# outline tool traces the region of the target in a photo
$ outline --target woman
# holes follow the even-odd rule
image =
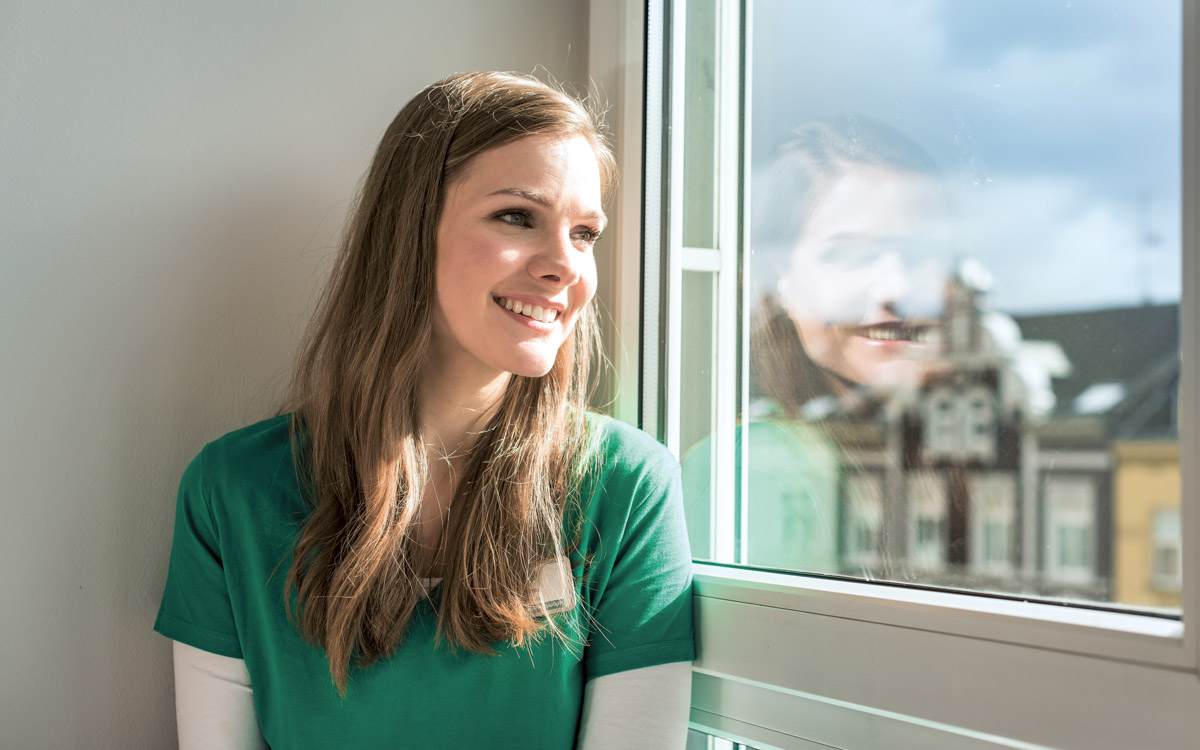
[[[592,117],[578,102],[530,78],[485,72],[453,76],[428,87],[405,106],[382,138],[345,235],[341,255],[300,356],[288,414],[231,433],[205,447],[185,473],[181,487],[169,578],[155,629],[175,641],[177,700],[182,747],[538,747],[683,746],[693,655],[689,562],[676,468],[666,451],[640,432],[584,411],[594,332],[590,302],[597,282],[592,247],[603,228],[602,192],[613,180],[613,159]]]

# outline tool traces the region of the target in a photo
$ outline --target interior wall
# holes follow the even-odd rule
[[[451,3],[289,0],[94,3],[9,0],[0,7],[0,399],[0,473],[5,519],[0,525],[0,635],[5,643],[0,691],[0,746],[26,748],[117,748],[174,746],[170,644],[151,630],[166,573],[177,483],[184,466],[207,440],[273,413],[353,191],[380,135],[399,107],[423,85],[457,70],[498,69],[543,73],[568,82],[586,81],[587,0],[463,0]]]

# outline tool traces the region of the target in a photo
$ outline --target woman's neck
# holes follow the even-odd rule
[[[470,383],[461,377],[431,377],[425,379],[419,395],[418,416],[428,459],[428,477],[417,519],[416,538],[423,553],[417,561],[416,569],[420,575],[439,577],[444,575],[440,553],[443,547],[441,539],[466,458],[476,439],[498,407],[510,376],[506,373],[487,383]]]
[[[461,377],[447,376],[427,377],[422,386],[419,398],[418,415],[422,435],[431,459],[441,459],[454,463],[454,458],[465,455],[498,406],[511,376],[507,373],[501,373],[486,382],[470,381]]]

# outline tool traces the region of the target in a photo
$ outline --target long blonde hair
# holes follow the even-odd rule
[[[478,154],[531,135],[585,136],[594,147],[605,186],[611,185],[615,165],[596,116],[576,100],[532,78],[497,72],[454,75],[424,89],[401,110],[382,138],[348,223],[338,260],[300,352],[290,395],[293,446],[300,478],[314,508],[295,542],[286,588],[289,612],[305,639],[326,651],[333,681],[344,696],[351,667],[365,667],[393,653],[402,642],[423,589],[417,578],[416,524],[428,475],[428,460],[417,415],[420,378],[431,340],[437,229],[447,189]],[[508,640],[520,646],[548,632],[565,638],[564,631],[533,602],[533,578],[540,562],[565,551],[563,515],[579,488],[588,440],[585,410],[591,362],[599,350],[591,305],[580,312],[549,373],[539,378],[511,376],[497,409],[469,451],[441,540],[445,574],[438,610],[438,640],[477,653],[491,653],[495,642]]]

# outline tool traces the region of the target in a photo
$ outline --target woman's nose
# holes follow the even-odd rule
[[[530,269],[531,274],[541,279],[566,287],[576,284],[582,276],[587,263],[591,262],[591,254],[573,241],[569,230],[555,233],[545,241],[531,262]]]

